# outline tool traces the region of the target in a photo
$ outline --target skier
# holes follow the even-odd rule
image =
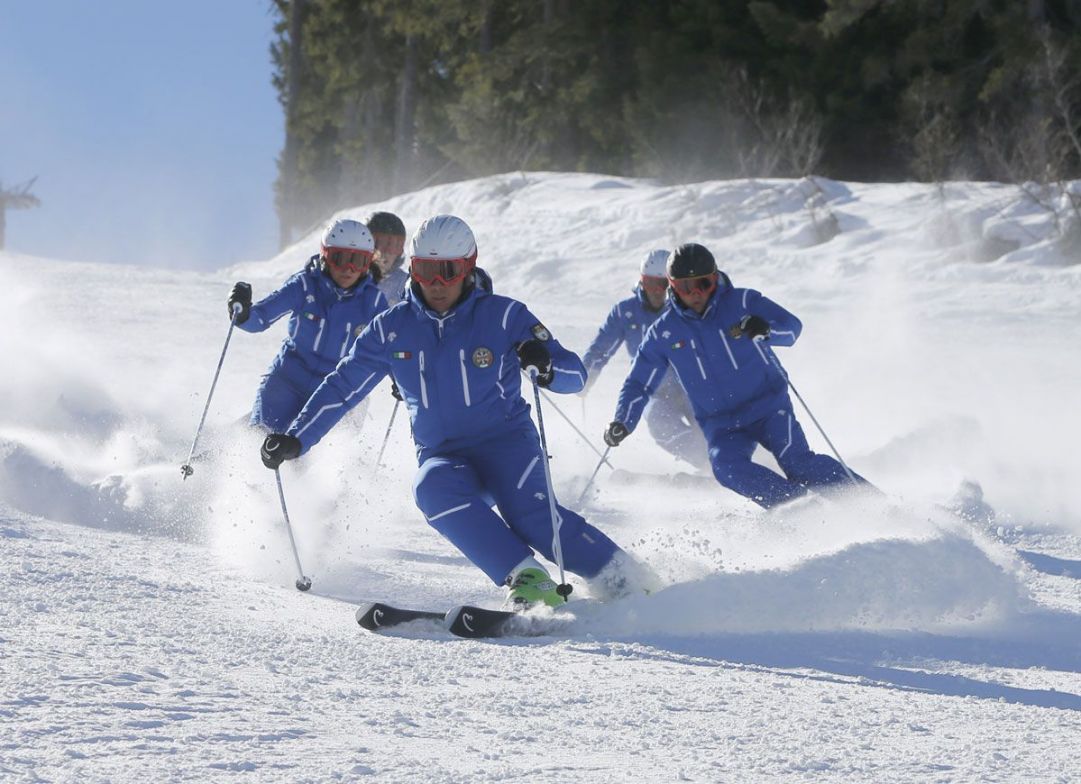
[[[669,307],[648,329],[620,394],[614,418],[603,436],[608,445],[616,447],[635,429],[647,401],[659,388],[669,366],[673,367],[694,409],[695,417],[707,440],[713,473],[719,483],[767,508],[804,494],[806,490],[849,480],[844,466],[832,458],[812,452],[793,412],[784,375],[770,347],[794,345],[803,327],[796,317],[755,290],[734,288],[726,274],[719,271],[712,254],[700,244],[681,244],[668,258]],[[757,443],[774,455],[785,477],[750,460]]]
[[[414,482],[414,499],[428,522],[498,585],[509,585],[508,603],[516,610],[541,602],[552,606],[566,601],[533,551],[555,561],[551,515],[540,441],[522,396],[519,371],[536,372],[538,384],[560,394],[580,391],[587,375],[579,357],[563,347],[522,303],[478,287],[477,248],[470,226],[455,216],[439,215],[425,221],[411,240],[411,283],[402,302],[376,318],[360,336],[350,354],[320,386],[285,432],[268,435],[260,451],[264,464],[271,469],[308,451],[388,373],[393,377],[409,409],[419,466]],[[633,586],[635,563],[613,541],[574,512],[557,505],[562,524],[559,536],[566,570],[589,579],[595,595],[610,595]]]
[[[633,359],[649,325],[658,318],[665,306],[668,283],[666,272],[667,250],[656,249],[649,252],[640,267],[640,280],[633,290],[633,295],[616,303],[585,354],[584,362],[589,378],[584,393],[588,393],[600,372],[623,344]],[[709,466],[704,439],[693,421],[693,412],[685,394],[674,378],[668,378],[657,390],[645,414],[647,425],[656,442],[668,452],[701,470]]]
[[[386,297],[376,288],[369,273],[375,246],[369,229],[357,220],[336,219],[322,233],[320,253],[311,257],[303,269],[293,275],[278,289],[256,304],[252,305],[252,287],[246,282],[235,283],[228,301],[230,315],[239,304],[236,325],[251,333],[261,332],[289,313],[288,333],[259,388],[250,418],[250,424],[274,432],[281,430],[293,420],[312,393],[348,352],[359,334],[387,305]]]
[[[373,237],[375,245],[374,266],[378,269],[377,284],[390,305],[396,305],[402,298],[410,276],[404,267],[404,251],[406,232],[404,224],[398,216],[392,213],[380,211],[369,216],[365,223]]]

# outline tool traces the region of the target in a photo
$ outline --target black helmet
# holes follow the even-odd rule
[[[400,218],[393,213],[380,211],[376,212],[369,216],[365,222],[370,232],[374,234],[376,233],[399,236],[405,236],[406,232],[404,224]]]
[[[668,278],[675,279],[697,277],[717,272],[717,267],[714,257],[710,251],[700,244],[694,243],[686,243],[676,248],[668,257],[666,269]]]

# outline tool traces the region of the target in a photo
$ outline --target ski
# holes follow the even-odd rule
[[[466,605],[457,607],[445,613],[396,607],[382,602],[375,602],[361,605],[356,612],[357,623],[366,630],[376,633],[416,621],[436,622],[455,636],[474,639],[506,637],[525,637],[540,636],[557,632],[560,623],[553,624],[551,618],[545,619],[508,611],[495,610]]]
[[[530,629],[528,621],[518,613],[480,608],[473,606],[461,606],[450,611],[447,615],[447,629],[457,636],[468,638],[491,638],[509,636],[536,636],[540,631]]]
[[[443,622],[446,613],[399,608],[383,603],[375,602],[360,606],[356,613],[357,623],[363,628],[369,631],[376,632],[418,620]]]
[[[678,472],[671,474],[658,474],[637,472],[624,469],[615,469],[609,476],[609,482],[619,485],[630,485],[663,483],[670,487],[715,489],[718,485],[715,478],[709,474],[694,474],[687,472]]]

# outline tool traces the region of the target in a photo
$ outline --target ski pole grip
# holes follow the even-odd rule
[[[234,317],[240,314],[242,310],[242,305],[238,302],[234,302],[232,306],[232,313]]]

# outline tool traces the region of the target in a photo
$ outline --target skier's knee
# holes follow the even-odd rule
[[[741,478],[748,461],[736,459],[726,459],[712,456],[710,463],[715,479],[724,487],[738,491],[742,482]]]
[[[414,479],[413,488],[414,499],[417,506],[429,519],[444,510],[450,501],[461,498],[463,489],[461,481],[456,478],[449,464],[440,460],[431,460],[422,465]]]

